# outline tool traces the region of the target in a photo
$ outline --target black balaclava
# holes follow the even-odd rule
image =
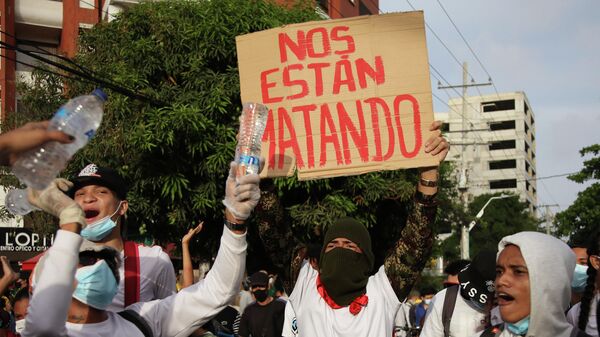
[[[321,251],[320,262],[320,278],[328,294],[338,305],[345,306],[349,305],[354,299],[366,292],[366,286],[374,264],[374,257],[371,247],[371,241],[370,236],[366,228],[359,222],[352,218],[342,218],[330,227],[325,235],[324,244]],[[356,244],[362,249],[363,253],[361,254],[345,248],[335,248],[325,254],[327,244],[337,238],[347,238]]]

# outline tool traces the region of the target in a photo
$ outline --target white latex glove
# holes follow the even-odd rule
[[[33,205],[46,212],[59,218],[59,224],[78,223],[84,227],[86,226],[85,215],[82,209],[76,202],[64,193],[70,189],[73,185],[73,183],[65,179],[59,178],[53,180],[51,184],[44,190],[35,190],[28,187],[28,201]]]
[[[238,164],[235,162],[231,162],[229,175],[226,184],[225,197],[223,203],[235,218],[239,220],[246,220],[258,203],[260,196],[260,192],[259,185],[260,179],[257,174],[253,174],[236,177],[236,173],[238,169]]]

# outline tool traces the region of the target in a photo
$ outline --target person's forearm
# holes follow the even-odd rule
[[[160,301],[153,301],[142,304],[139,312],[150,322],[155,322],[162,336],[186,335],[192,332],[194,328],[202,325],[215,315],[232,300],[239,290],[245,268],[246,253],[247,245],[245,235],[238,235],[224,227],[218,254],[212,267],[204,279],[198,282],[174,295]]]
[[[0,280],[0,294],[4,294],[5,292],[12,282],[12,279],[10,275],[4,274],[4,275]]]
[[[182,243],[182,251],[183,273],[183,279],[182,288],[185,288],[193,284],[193,269],[191,257],[189,251],[189,243]]]
[[[432,227],[435,220],[435,216],[437,208],[434,196],[437,192],[437,186],[425,186],[425,184],[434,185],[426,181],[433,181],[437,184],[438,176],[438,172],[437,168],[428,168],[420,170],[419,181],[417,188],[417,193],[413,207],[408,216],[406,225],[402,231],[400,238],[384,261],[385,270],[392,287],[397,295],[399,300],[403,300],[408,294],[430,255],[433,245],[434,237]],[[426,180],[424,185],[422,179]]]
[[[80,236],[65,230],[58,230],[53,246],[43,256],[43,268],[36,269],[36,272],[41,274],[35,276],[36,282],[33,286],[33,295],[29,306],[26,321],[26,327],[23,336],[66,336],[66,329],[65,325],[68,309],[70,305],[74,286],[75,273],[78,261],[78,253],[82,240]]]

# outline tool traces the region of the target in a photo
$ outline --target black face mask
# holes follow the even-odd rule
[[[321,261],[320,278],[323,283],[328,294],[334,301],[338,305],[345,306],[349,305],[354,299],[366,292],[366,287],[370,271],[370,265],[364,254],[355,252],[349,249],[339,247],[323,254]]]
[[[256,299],[258,302],[262,302],[266,300],[268,296],[266,288],[261,290],[257,290],[253,291],[253,294]]]

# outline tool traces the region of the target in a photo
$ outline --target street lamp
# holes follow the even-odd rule
[[[461,259],[469,259],[469,233],[473,228],[476,224],[476,221],[482,217],[485,209],[489,204],[492,200],[501,199],[512,197],[512,195],[500,194],[502,195],[492,197],[488,199],[488,200],[470,223],[468,227],[463,225],[461,229],[461,239],[460,243],[461,253]]]

